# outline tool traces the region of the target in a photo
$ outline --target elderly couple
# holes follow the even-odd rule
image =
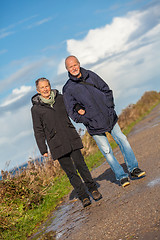
[[[130,174],[131,178],[138,178],[144,176],[145,172],[140,169],[132,149],[126,137],[122,132],[117,122],[118,118],[114,108],[114,101],[112,91],[109,87],[98,75],[91,71],[80,67],[80,63],[75,56],[68,56],[65,61],[65,65],[68,72],[69,78],[63,88],[63,96],[55,89],[51,89],[49,80],[45,78],[39,78],[36,82],[36,88],[38,93],[32,97],[32,101],[33,105],[31,110],[35,137],[39,150],[44,157],[48,156],[47,144],[54,160],[58,159],[59,162],[62,168],[66,173],[84,208],[85,207],[91,204],[90,194],[95,201],[99,201],[102,197],[101,193],[98,191],[96,183],[93,179],[81,153],[81,148],[83,148],[82,141],[75,128],[70,121],[69,117],[77,123],[83,123],[86,127],[88,132],[94,139],[109,164],[121,186],[125,187],[129,185],[128,173],[125,172],[115,157],[112,150],[105,133],[109,132],[119,146],[124,158],[128,171]]]

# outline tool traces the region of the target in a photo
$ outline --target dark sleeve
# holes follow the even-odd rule
[[[75,109],[77,112],[81,109],[85,110],[84,106],[83,108],[79,103],[77,103],[74,108],[75,108]]]
[[[80,106],[80,109],[85,109],[81,107],[81,106],[73,96],[68,89],[64,89],[63,87],[63,97],[66,109],[69,116],[72,120],[78,123],[82,123],[82,121],[83,123],[82,118],[80,114],[78,114],[77,108],[78,110]]]
[[[48,152],[47,148],[46,141],[45,133],[42,120],[40,117],[40,113],[39,115],[35,108],[33,106],[31,110],[33,126],[34,134],[36,141],[38,147],[41,154],[43,155],[43,154]]]
[[[105,94],[106,98],[106,103],[108,107],[113,107],[115,106],[114,103],[113,93],[111,89],[109,87],[107,83],[100,77],[95,73],[91,72],[92,76],[93,74],[93,79],[96,86],[99,90]]]

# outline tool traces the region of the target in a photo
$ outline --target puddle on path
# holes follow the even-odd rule
[[[156,178],[158,179],[155,179],[148,183],[147,186],[152,187],[153,187],[158,184],[160,184],[160,178]]]
[[[76,227],[80,227],[82,223],[86,220],[88,214],[87,213],[82,207],[80,202],[78,201],[74,201],[65,204],[58,208],[51,217],[48,223],[44,225],[43,224],[42,231],[40,231],[35,235],[34,235],[32,239],[39,240],[45,238],[41,238],[42,234],[44,236],[51,232],[55,232],[56,234],[56,238],[54,239],[59,240],[66,239],[67,237],[70,233]],[[42,232],[43,230],[43,234]]]
[[[85,220],[86,216],[86,212],[84,212],[81,206],[76,202],[72,202],[74,203],[64,205],[57,210],[54,215],[55,218],[52,223],[47,229],[46,231],[55,231],[56,233],[56,239],[61,239],[62,235],[64,240],[64,236],[69,234],[78,224],[79,227],[84,220]]]

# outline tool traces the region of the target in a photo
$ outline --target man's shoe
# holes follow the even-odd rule
[[[122,178],[120,181],[120,183],[122,187],[126,187],[126,186],[130,185],[130,183],[127,177],[126,178]]]
[[[91,202],[89,198],[85,198],[82,200],[82,204],[84,208],[90,205],[91,203]]]
[[[139,178],[145,175],[146,174],[145,171],[142,170],[138,168],[135,168],[131,173],[131,177],[135,178],[133,177],[138,178]]]
[[[91,192],[93,199],[96,201],[100,200],[102,197],[101,193],[97,190],[95,190]]]

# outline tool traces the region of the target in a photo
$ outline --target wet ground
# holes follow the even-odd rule
[[[92,171],[92,175],[96,181],[100,191],[104,197],[100,201],[96,202],[92,199],[92,204],[88,207],[84,209],[78,199],[74,199],[74,194],[73,192],[66,198],[64,202],[53,214],[44,225],[42,225],[39,231],[34,237],[34,239],[52,239],[63,240],[67,239],[72,240],[107,240],[156,240],[160,239],[160,105],[158,105],[152,112],[139,123],[134,128],[128,137],[130,143],[139,163],[139,167],[146,171],[146,177],[134,180],[130,180],[130,185],[124,189],[119,184],[115,179],[114,175],[107,162],[103,163],[100,167]],[[127,171],[119,147],[114,152],[115,156],[121,164],[123,168]]]

